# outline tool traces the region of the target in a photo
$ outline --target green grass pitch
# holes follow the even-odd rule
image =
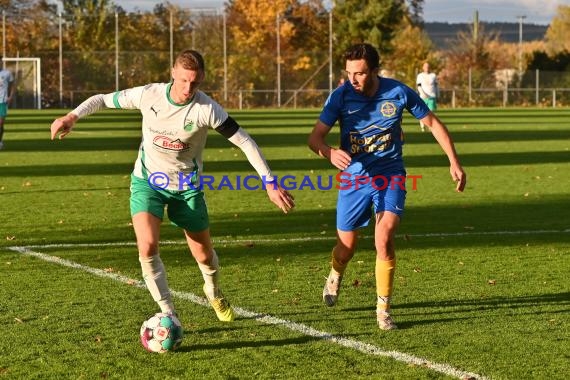
[[[221,285],[239,314],[235,323],[218,323],[213,311],[203,303],[200,272],[190,256],[180,231],[164,220],[161,251],[186,337],[179,351],[164,355],[150,354],[141,347],[138,335],[142,320],[159,310],[143,287],[128,207],[129,177],[140,140],[139,114],[125,111],[105,111],[80,121],[72,134],[62,141],[49,141],[49,125],[68,110],[9,111],[0,166],[0,379],[157,379],[211,378],[216,379],[441,379],[464,378],[520,379],[564,379],[570,367],[570,221],[570,109],[511,109],[443,109],[437,113],[450,129],[468,178],[467,190],[456,194],[445,157],[430,133],[422,133],[417,122],[406,115],[403,122],[406,135],[405,156],[408,174],[420,176],[415,190],[408,190],[406,210],[396,241],[398,265],[392,311],[400,330],[380,332],[375,322],[374,250],[371,227],[363,229],[359,248],[347,271],[338,305],[327,309],[320,298],[335,234],[336,190],[294,189],[297,208],[286,216],[269,202],[264,190],[206,189],[212,233],[221,262]],[[314,155],[306,146],[307,137],[318,115],[318,109],[236,111],[232,114],[258,142],[276,175],[315,180],[337,174],[328,162]],[[256,174],[240,151],[212,130],[204,157],[204,174],[219,179]],[[331,134],[331,144],[338,140],[337,128]]]

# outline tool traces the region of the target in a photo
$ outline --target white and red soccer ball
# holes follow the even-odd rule
[[[140,330],[140,337],[143,347],[150,352],[159,353],[163,353],[176,350],[181,345],[183,338],[183,329],[181,324],[176,315],[164,313],[158,313],[145,320],[143,323]]]

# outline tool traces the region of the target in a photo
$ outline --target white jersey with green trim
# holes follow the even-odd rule
[[[198,183],[203,166],[202,153],[206,143],[208,128],[218,128],[228,117],[227,112],[216,102],[203,92],[198,91],[188,104],[181,105],[175,103],[169,96],[171,83],[153,83],[145,86],[128,89],[104,95],[105,106],[110,108],[131,109],[139,109],[142,115],[142,139],[133,173],[137,177],[145,179],[158,176],[166,175],[160,187],[172,190],[182,190],[187,189],[191,177],[194,184]]]
[[[11,71],[4,69],[0,71],[0,103],[6,103],[9,95],[9,91],[10,83],[14,82],[14,77]]]

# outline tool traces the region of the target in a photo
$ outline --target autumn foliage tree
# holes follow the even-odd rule
[[[219,100],[222,89],[227,89],[232,98],[228,104],[235,107],[238,91],[243,105],[274,105],[277,86],[281,83],[282,104],[288,104],[299,93],[310,101],[302,104],[321,105],[323,91],[328,90],[330,83],[336,84],[344,69],[342,54],[349,45],[358,42],[368,42],[378,48],[381,56],[381,67],[392,71],[395,77],[412,86],[423,61],[429,61],[439,76],[441,87],[466,89],[469,84],[474,88],[491,88],[497,86],[493,73],[500,69],[512,70],[517,62],[515,52],[520,50],[516,44],[507,45],[482,30],[459,34],[451,50],[437,53],[423,28],[422,10],[423,0],[228,0],[224,8],[212,12],[175,6],[168,2],[157,3],[151,11],[126,11],[109,0],[0,0],[6,16],[5,31],[5,49],[7,57],[40,57],[42,65],[42,95],[53,107],[61,94],[59,82],[63,78],[63,92],[67,104],[76,103],[94,92],[106,92],[156,81],[168,81],[172,56],[187,48],[194,48],[202,52],[206,60],[206,81],[203,88]],[[570,6],[560,6],[548,30],[544,45],[532,45],[538,51],[524,50],[524,67],[568,70],[568,34],[570,30]],[[329,54],[329,40],[334,50]],[[333,69],[330,77],[329,63]],[[60,63],[63,69],[60,77]]]
[[[557,13],[553,19],[546,33],[546,50],[549,55],[554,55],[563,52],[570,52],[570,5],[559,5],[557,9]]]

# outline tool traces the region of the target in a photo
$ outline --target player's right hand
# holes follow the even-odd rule
[[[70,133],[77,119],[77,116],[70,114],[59,118],[55,120],[51,125],[51,140],[54,140],[59,133],[59,139],[63,138]]]
[[[331,148],[330,153],[330,161],[334,166],[342,171],[346,169],[350,164],[351,162],[351,156],[345,151],[341,149],[337,149]]]

